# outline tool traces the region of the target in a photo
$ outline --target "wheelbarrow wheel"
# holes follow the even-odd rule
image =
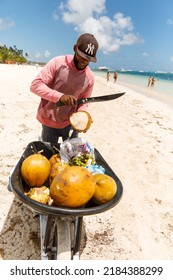
[[[56,226],[57,234],[57,260],[71,260],[72,256],[71,247],[71,240],[70,227],[69,223],[64,220],[58,220],[57,223],[57,228]]]

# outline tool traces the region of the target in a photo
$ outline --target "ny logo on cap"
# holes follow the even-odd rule
[[[90,43],[89,42],[87,49],[84,51],[87,52],[89,54],[93,55],[93,53],[95,46]]]

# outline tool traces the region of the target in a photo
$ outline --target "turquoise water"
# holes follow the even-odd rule
[[[117,83],[121,85],[125,86],[131,89],[144,94],[150,95],[155,98],[162,99],[160,100],[164,101],[169,104],[170,102],[173,106],[173,73],[160,73],[148,72],[126,71],[124,72],[118,71],[118,76]],[[107,71],[105,71],[93,70],[94,74],[98,76],[102,77],[106,79],[106,75]],[[154,87],[147,87],[148,81],[149,76],[155,77],[155,82]],[[112,81],[113,83],[113,72],[110,71],[110,82]]]

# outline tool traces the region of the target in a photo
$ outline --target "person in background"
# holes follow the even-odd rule
[[[148,79],[148,82],[147,87],[151,86],[152,79],[151,75]]]
[[[154,77],[152,77],[151,82],[151,87],[154,87],[155,81],[156,81]]]
[[[110,72],[108,71],[106,75],[107,81],[107,83],[110,79]]]
[[[118,73],[116,72],[115,71],[113,75],[114,83],[116,82],[118,77]]]
[[[29,90],[41,98],[37,113],[37,119],[42,125],[42,136],[41,134],[42,141],[54,143],[58,142],[59,137],[62,137],[63,141],[69,138],[73,138],[78,136],[78,132],[72,129],[69,119],[71,114],[80,110],[86,110],[88,104],[77,105],[77,100],[80,98],[87,98],[91,96],[94,85],[94,75],[89,66],[89,62],[97,62],[96,55],[99,46],[95,37],[89,33],[85,33],[80,36],[73,48],[75,54],[71,55],[66,55],[58,56],[49,61],[39,73],[36,78],[32,82]],[[60,101],[65,105],[56,108],[56,102]]]

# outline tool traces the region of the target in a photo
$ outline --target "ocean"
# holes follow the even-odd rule
[[[172,106],[173,106],[173,73],[150,72],[130,71],[117,71],[118,73],[118,77],[117,82],[120,84],[138,92],[157,99],[161,100],[166,103]],[[102,77],[106,79],[106,75],[107,71],[105,70],[93,70],[94,74],[98,76]],[[155,78],[155,82],[154,87],[147,87],[148,83],[148,79],[150,76]],[[113,71],[109,71],[110,73],[110,81],[114,82],[113,81]]]

